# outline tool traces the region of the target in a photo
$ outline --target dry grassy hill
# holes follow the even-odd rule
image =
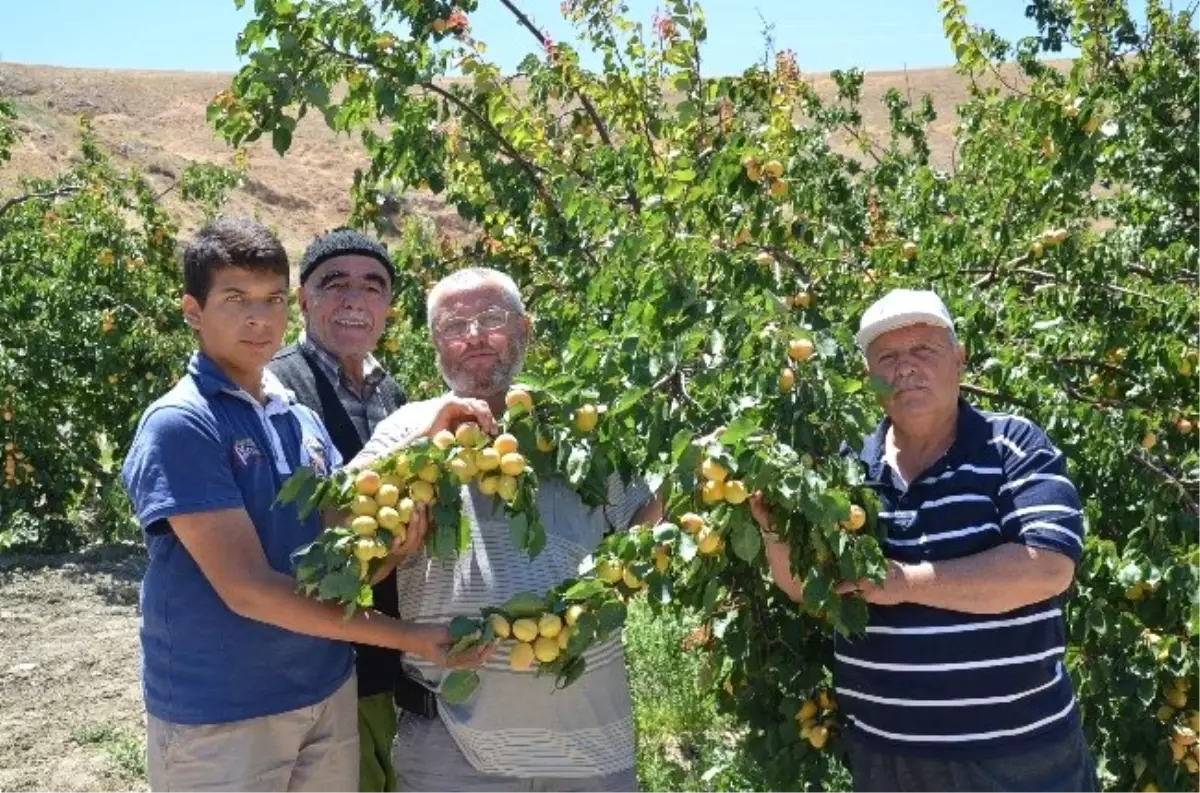
[[[229,74],[79,69],[0,63],[0,96],[16,100],[22,136],[11,163],[0,169],[0,197],[10,194],[19,175],[49,175],[64,166],[77,150],[77,118],[90,116],[99,139],[120,165],[140,167],[156,185],[166,187],[185,166],[194,162],[232,163],[232,152],[205,123],[205,108],[211,97],[228,86]],[[231,198],[228,213],[256,215],[279,232],[290,250],[301,248],[314,235],[343,221],[350,208],[348,193],[355,167],[366,167],[366,158],[353,138],[334,135],[317,115],[302,121],[286,159],[278,157],[265,140],[249,148],[249,181]],[[930,93],[940,117],[930,138],[936,160],[948,164],[953,146],[956,105],[965,98],[964,85],[952,69],[927,69],[902,72],[876,72],[866,75],[863,104],[868,132],[879,133],[887,128],[886,113],[879,99],[890,86],[910,93],[915,98]],[[406,210],[432,218],[441,230],[463,231],[463,223],[432,194],[413,194],[406,197]],[[834,91],[833,81],[824,75],[808,76],[821,94],[829,97]],[[183,214],[185,232],[191,230],[197,218]]]

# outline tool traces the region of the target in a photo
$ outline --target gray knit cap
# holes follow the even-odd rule
[[[324,261],[344,255],[359,255],[373,258],[380,262],[388,272],[390,277],[394,282],[396,275],[396,269],[384,246],[380,243],[357,230],[345,227],[340,227],[315,240],[304,252],[299,265],[301,284],[304,284],[313,271]]]

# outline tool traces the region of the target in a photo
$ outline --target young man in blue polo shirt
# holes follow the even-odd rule
[[[149,780],[152,789],[259,790],[357,790],[359,746],[352,641],[397,649],[446,665],[477,665],[480,652],[448,659],[449,635],[444,627],[410,624],[368,610],[343,621],[341,609],[297,594],[289,554],[318,535],[321,517],[299,518],[295,508],[272,506],[285,479],[302,464],[327,473],[342,461],[316,414],[301,406],[264,368],[281,344],[287,322],[288,260],[279,242],[263,226],[248,220],[222,219],[200,230],[185,249],[183,313],[200,346],[179,384],[145,410],[123,469],[123,480],[146,538],[150,560],[141,591],[143,687],[148,715],[147,740]],[[455,410],[471,412],[462,405],[446,409],[435,423],[447,423]]]
[[[865,444],[860,458],[883,505],[878,517],[887,529],[882,548],[890,564],[885,582],[843,582],[837,591],[866,599],[870,614],[865,637],[835,642],[835,686],[850,725],[845,736],[856,791],[1036,790],[1097,791],[1095,767],[1084,739],[1069,678],[1062,663],[1066,641],[1061,602],[1080,556],[1084,531],[1080,502],[1059,449],[1032,423],[1018,416],[982,413],[960,398],[959,379],[966,358],[944,304],[934,293],[896,289],[867,309],[856,340],[866,357],[870,374],[885,385],[885,419]],[[773,580],[794,600],[802,600],[802,582],[790,571],[789,548],[772,535],[765,506],[756,494],[750,505],[766,536]]]

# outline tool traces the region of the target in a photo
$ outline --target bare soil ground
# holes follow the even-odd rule
[[[146,558],[137,548],[116,546],[58,557],[0,557],[0,790],[147,790],[144,774],[144,719],[139,679],[137,596]]]
[[[16,101],[22,137],[9,164],[0,169],[0,198],[14,191],[14,184],[20,176],[49,176],[65,167],[78,150],[77,121],[82,116],[90,118],[100,142],[120,166],[139,168],[156,187],[165,188],[191,163],[208,162],[232,166],[234,153],[205,123],[206,106],[213,96],[229,87],[230,74],[80,69],[0,63],[0,95]],[[314,113],[300,123],[286,158],[279,157],[265,140],[248,146],[249,182],[232,196],[227,212],[255,216],[276,230],[290,251],[300,251],[312,237],[343,222],[350,210],[349,191],[355,169],[369,164],[356,138],[334,135]],[[948,166],[952,156],[957,105],[966,98],[966,86],[952,68],[867,73],[864,79],[862,107],[866,132],[876,138],[886,134],[889,119],[881,98],[892,87],[916,100],[928,93],[939,115],[929,137],[935,163]],[[414,192],[404,196],[402,211],[430,218],[441,231],[455,235],[469,230],[456,212],[431,193]],[[834,98],[837,87],[828,75],[814,74],[805,76],[823,98]],[[168,198],[167,205],[182,216],[184,234],[194,229],[200,218],[185,211]],[[854,149],[846,140],[833,140],[834,147],[849,153]]]

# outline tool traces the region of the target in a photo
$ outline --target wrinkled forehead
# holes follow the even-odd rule
[[[485,282],[480,282],[442,293],[434,308],[435,316],[439,321],[452,316],[469,317],[489,308],[511,309],[504,292],[498,285]]]
[[[950,333],[946,327],[922,323],[918,323],[888,331],[881,334],[871,342],[867,350],[868,357],[875,357],[889,351],[905,350],[921,344],[939,345],[943,346],[949,343]]]

